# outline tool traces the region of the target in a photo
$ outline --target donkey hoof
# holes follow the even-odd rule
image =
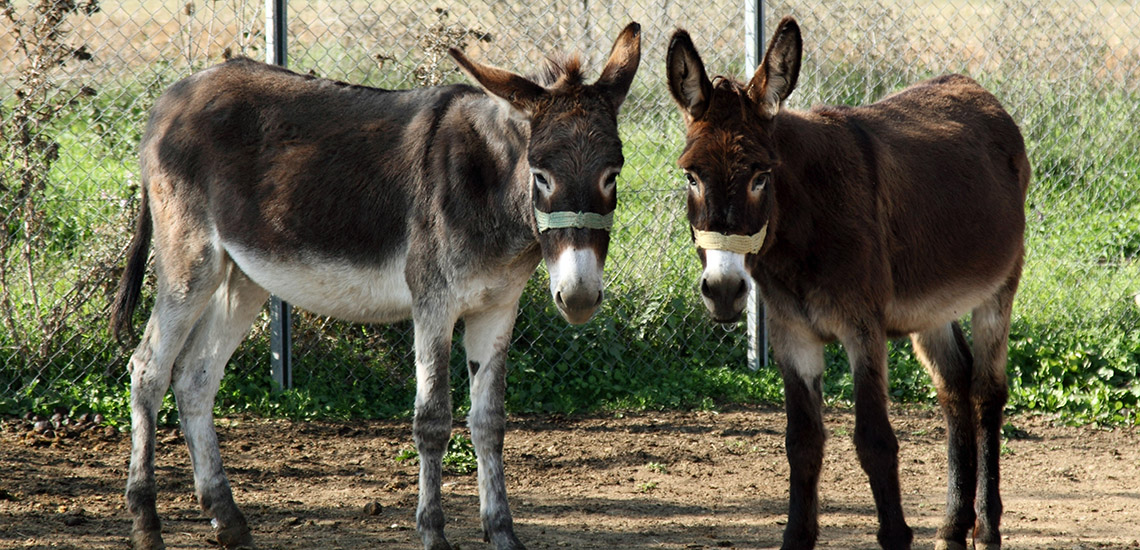
[[[130,535],[132,550],[164,550],[165,546],[160,531],[146,531],[134,530]]]
[[[518,539],[513,532],[508,532],[496,534],[489,537],[485,535],[486,542],[490,542],[495,550],[526,550],[526,548]]]
[[[224,548],[230,549],[253,548],[253,540],[248,526],[243,524],[219,528],[216,533],[216,538],[219,545]]]
[[[937,550],[967,550],[966,545],[958,542],[941,539],[935,540],[934,549]]]
[[[448,542],[443,536],[432,536],[434,537],[424,536],[423,539],[423,545],[425,550],[452,550],[452,546]]]

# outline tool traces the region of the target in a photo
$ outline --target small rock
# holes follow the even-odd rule
[[[104,437],[111,438],[117,437],[119,434],[118,430],[113,426],[108,426],[104,428],[103,433]]]
[[[42,434],[50,430],[52,426],[50,422],[46,420],[41,420],[36,422],[33,426],[33,432]]]
[[[77,508],[67,511],[63,518],[63,522],[66,526],[73,527],[83,524],[87,521],[84,510],[81,508]]]
[[[301,521],[299,517],[288,517],[283,519],[281,523],[284,526],[295,526],[300,525]]]
[[[22,416],[23,420],[31,421],[35,419],[35,415],[33,412],[29,411]]]
[[[100,424],[104,423],[105,419],[103,415],[98,413],[93,416],[92,422],[97,423],[95,424]]]
[[[374,516],[378,515],[383,511],[383,507],[380,503],[376,501],[368,502],[364,507],[364,514],[370,516]]]
[[[78,417],[78,423],[84,424],[85,423],[91,422],[92,417],[91,413],[84,413]]]

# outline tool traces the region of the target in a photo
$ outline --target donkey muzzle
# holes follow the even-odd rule
[[[570,324],[581,324],[590,320],[600,306],[603,296],[602,265],[595,250],[568,248],[562,252],[554,263],[548,265],[551,281],[551,293],[559,312]]]
[[[738,321],[746,305],[750,284],[749,277],[744,269],[744,255],[720,250],[706,250],[706,267],[701,277],[700,284],[701,297],[715,322],[729,323]]]

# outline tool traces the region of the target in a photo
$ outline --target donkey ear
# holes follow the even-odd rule
[[[612,48],[609,58],[595,86],[605,91],[610,95],[615,107],[620,107],[627,94],[639,65],[640,57],[640,24],[631,21],[618,36]]]
[[[695,48],[687,31],[679,29],[675,31],[669,45],[666,62],[668,86],[672,95],[688,121],[700,118],[706,110],[712,93],[712,86],[707,76],[703,62]]]
[[[748,97],[759,106],[760,114],[768,118],[775,117],[782,104],[795,88],[800,70],[802,51],[802,39],[800,29],[794,18],[786,16],[779,24],[770,42],[764,59],[751,80],[747,88]]]
[[[456,48],[450,48],[449,52],[462,70],[470,79],[476,82],[488,93],[505,101],[518,111],[528,117],[532,115],[536,104],[547,92],[543,87],[526,78],[508,71],[491,66],[477,63],[471,60],[461,51]]]

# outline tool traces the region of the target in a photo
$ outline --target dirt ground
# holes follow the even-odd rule
[[[531,549],[558,548],[695,549],[699,548],[778,548],[785,518],[787,466],[783,450],[783,413],[775,408],[740,408],[722,412],[663,412],[574,417],[511,417],[506,440],[508,488],[519,536]],[[222,451],[236,497],[251,521],[259,549],[418,548],[414,522],[417,465],[395,460],[400,451],[411,446],[410,421],[302,422],[239,418],[218,420]],[[1006,548],[1053,549],[1140,548],[1140,434],[1137,430],[1059,426],[1048,418],[1017,416],[1002,461]],[[130,525],[123,498],[130,439],[98,427],[62,438],[28,434],[28,422],[9,418],[0,431],[0,548],[123,549]],[[875,516],[866,478],[854,460],[852,412],[829,409],[824,417],[830,434],[821,484],[821,548],[874,548]],[[944,428],[933,410],[895,410],[892,418],[901,443],[900,459],[905,513],[916,534],[916,548],[929,548],[945,501]],[[191,471],[184,441],[175,429],[162,431],[157,454],[159,505],[167,548],[214,548],[210,526],[194,502]],[[450,541],[462,550],[485,548],[479,528],[475,475],[445,475],[444,499]]]

